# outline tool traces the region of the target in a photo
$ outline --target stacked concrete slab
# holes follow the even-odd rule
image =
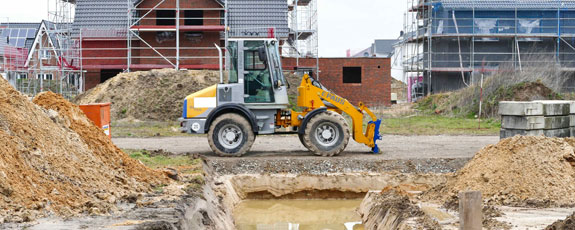
[[[516,135],[533,136],[538,136],[542,135],[550,137],[567,137],[571,136],[571,122],[575,129],[575,118],[572,123],[570,119],[571,113],[575,114],[575,104],[573,107],[573,111],[571,111],[571,101],[541,101],[519,102],[504,101],[499,103],[499,113],[502,117],[502,128],[500,134],[501,139],[511,137]]]

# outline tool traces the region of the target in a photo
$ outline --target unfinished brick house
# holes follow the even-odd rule
[[[69,71],[61,71],[64,69],[70,69],[77,68],[73,65],[78,65],[78,60],[67,59],[60,48],[64,41],[57,38],[54,32],[56,30],[57,24],[45,20],[39,23],[0,23],[0,62],[0,71],[11,84],[22,92],[29,94],[34,94],[42,91],[49,90],[65,94],[69,87],[78,88],[80,84],[78,83],[79,73],[72,73]]]
[[[86,90],[124,71],[145,70],[164,68],[187,69],[219,69],[218,52],[214,44],[224,47],[226,37],[275,37],[281,40],[287,40],[289,34],[287,1],[281,0],[258,1],[252,0],[231,0],[227,2],[228,13],[226,14],[224,1],[219,0],[78,0],[74,22],[75,34],[81,41],[82,66],[86,73]],[[226,23],[229,27],[226,34]]]
[[[355,104],[362,102],[369,106],[375,107],[380,106],[391,106],[391,58],[381,58],[374,57],[370,58],[319,58],[319,67],[320,71],[319,80],[326,87]],[[284,69],[292,69],[297,67],[295,58],[284,58],[282,61]],[[299,66],[314,66],[316,62],[315,58],[307,58],[303,59],[299,59]]]

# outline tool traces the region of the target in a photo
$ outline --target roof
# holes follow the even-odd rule
[[[372,57],[372,46],[371,46],[352,55],[351,57]]]
[[[78,36],[80,29],[85,29],[107,31],[111,29],[122,29],[127,32],[128,20],[128,0],[77,0],[74,21],[73,25],[74,33]]]
[[[393,45],[400,41],[396,39],[378,39],[380,40],[375,40],[374,47],[375,52],[378,56],[382,55],[383,56],[391,56],[393,53],[395,49]]]
[[[41,23],[0,23],[0,39],[12,46],[20,48],[26,48],[30,50],[33,44],[37,34],[38,30],[40,27]]]
[[[445,8],[462,9],[470,9],[474,8],[487,9],[546,9],[568,8],[575,9],[575,0],[441,0],[439,4]]]
[[[258,0],[228,0],[229,20],[229,26],[231,27],[230,36],[233,37],[267,37],[271,27],[279,38],[287,38],[290,30],[288,24],[288,6],[286,0],[268,0],[264,1]]]

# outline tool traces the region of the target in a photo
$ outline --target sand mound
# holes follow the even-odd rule
[[[75,98],[73,102],[77,104],[84,104],[110,102],[112,103],[111,111],[113,120],[117,120],[127,118],[134,118],[140,120],[169,121],[174,121],[181,116],[183,107],[183,102],[186,96],[219,82],[219,75],[218,71],[178,71],[171,69],[163,69],[142,72],[122,73]]]
[[[575,171],[572,164],[575,159],[574,149],[575,139],[568,139],[537,137],[527,137],[517,136],[515,137],[501,140],[498,144],[488,146],[479,151],[473,159],[444,184],[430,191],[426,196],[438,198],[444,201],[456,196],[459,191],[472,190],[481,191],[485,200],[490,204],[521,206],[547,206],[570,205],[575,204]]]
[[[68,216],[82,214],[99,214],[114,211],[116,201],[144,192],[151,192],[154,184],[168,183],[167,179],[160,173],[149,169],[129,157],[112,144],[108,138],[84,116],[78,108],[59,96],[52,93],[43,93],[33,100],[41,106],[34,104],[8,84],[4,79],[0,79],[0,223],[27,221],[53,214]]]
[[[557,221],[545,228],[545,230],[570,230],[575,229],[575,213],[573,213],[565,219],[563,220],[559,220]]]

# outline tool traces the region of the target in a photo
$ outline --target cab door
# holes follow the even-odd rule
[[[271,72],[267,60],[267,54],[265,46],[265,41],[244,41],[244,50],[243,54],[244,58],[243,62],[244,64],[243,68],[244,76],[244,103],[275,103],[273,83],[271,79]]]

